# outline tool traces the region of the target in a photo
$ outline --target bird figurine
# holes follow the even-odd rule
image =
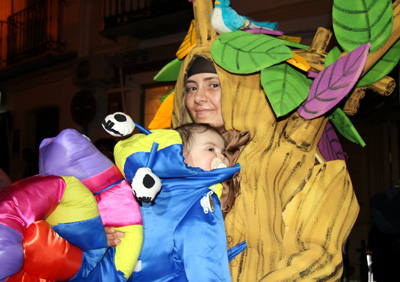
[[[230,7],[230,0],[215,0],[214,4],[214,8],[211,15],[211,23],[214,29],[217,33],[221,34],[237,30],[251,31],[252,30],[259,30],[259,33],[264,33],[276,35],[282,35],[276,33],[277,26],[277,22],[258,22],[251,19],[247,17],[239,15],[235,10]]]

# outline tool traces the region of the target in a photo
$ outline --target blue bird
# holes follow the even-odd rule
[[[214,4],[214,8],[211,15],[211,23],[215,31],[220,34],[229,32],[237,30],[249,30],[253,29],[270,30],[277,30],[277,22],[258,22],[244,16],[238,15],[236,11],[230,7],[230,0],[215,0]]]

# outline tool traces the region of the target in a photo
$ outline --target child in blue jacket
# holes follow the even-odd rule
[[[127,139],[119,141],[116,146],[114,152],[116,164],[123,173],[128,181],[132,181],[138,169],[147,166],[149,158],[153,158],[151,171],[160,178],[162,187],[158,195],[152,203],[142,203],[141,210],[143,220],[144,232],[143,246],[134,272],[129,281],[231,281],[228,260],[227,244],[223,218],[218,197],[222,189],[220,182],[230,178],[240,170],[240,166],[227,167],[227,161],[224,154],[225,142],[221,135],[213,128],[207,125],[199,124],[181,126],[178,130],[162,129],[154,130],[149,134],[136,134]],[[155,156],[151,154],[155,142],[159,145]]]

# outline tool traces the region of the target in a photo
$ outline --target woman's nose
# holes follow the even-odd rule
[[[196,93],[195,98],[195,102],[198,103],[203,102],[207,100],[207,96],[206,91],[204,88],[205,87],[199,87]]]

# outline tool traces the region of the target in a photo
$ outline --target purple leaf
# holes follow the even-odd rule
[[[311,70],[310,69],[307,73],[307,77],[315,79],[313,78],[316,78],[318,76],[318,72],[315,72]]]
[[[254,29],[244,29],[243,31],[250,33],[254,33],[253,34],[257,33],[261,33],[265,34],[281,36],[285,34],[281,31],[269,29],[257,28]]]
[[[322,155],[327,161],[336,160],[338,159],[345,160],[345,157],[338,137],[330,121],[328,121],[328,122],[323,133],[319,142],[318,147]]]
[[[298,113],[305,119],[310,119],[318,117],[324,114],[340,102],[349,92],[357,82],[366,64],[370,47],[370,42],[365,45],[362,45],[348,54],[344,56],[321,71],[310,86],[310,92],[308,97],[298,109]]]

